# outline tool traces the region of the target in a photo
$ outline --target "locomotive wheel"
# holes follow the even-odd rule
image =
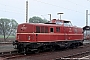
[[[27,47],[23,49],[23,52],[25,56],[29,51],[29,49]]]
[[[18,49],[18,53],[21,53],[21,49]]]
[[[74,48],[77,48],[79,46],[78,43],[75,43],[74,46]]]
[[[23,53],[23,49],[18,49],[18,53]]]
[[[82,43],[77,43],[80,45],[78,46],[82,46],[84,44]]]
[[[76,44],[77,43],[74,43],[70,45],[70,48],[73,49],[77,47]]]
[[[23,51],[24,49],[23,53],[24,51],[24,55],[26,55],[26,49],[24,47]]]
[[[55,51],[55,46],[50,46],[50,51]]]

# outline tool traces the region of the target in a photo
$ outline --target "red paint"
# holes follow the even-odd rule
[[[70,21],[60,20],[55,20],[55,19],[50,22],[55,23],[57,22],[55,21],[59,22],[58,21],[62,23],[58,24],[44,24],[40,23],[42,24],[36,23],[38,24],[32,23],[23,23],[18,25],[17,32],[17,40],[20,42],[47,42],[60,41],[64,41],[79,40],[83,40],[83,32],[82,34],[83,30],[83,29],[78,27],[72,26],[67,26],[63,25],[66,23],[64,22],[68,22]],[[40,27],[40,31],[41,31],[41,27],[45,27],[43,28],[48,27],[48,33],[43,32],[45,33],[36,33],[36,26],[39,26]],[[60,32],[58,32],[56,31],[56,27],[60,27]],[[54,32],[50,32],[50,28],[54,28],[53,29]]]

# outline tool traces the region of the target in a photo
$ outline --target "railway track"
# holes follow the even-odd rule
[[[10,54],[12,55],[5,56],[5,55],[2,57],[3,59],[4,60],[17,58],[20,57],[18,58],[23,57],[24,57],[24,55],[18,54]]]
[[[84,59],[82,60],[86,59],[90,60],[89,58],[83,58],[81,57],[86,56],[90,54],[90,51],[87,51],[83,52],[70,55],[69,55],[62,57],[54,59],[56,60],[77,60]]]
[[[0,57],[3,59],[1,60],[13,59],[11,58],[21,57],[25,55],[18,53],[18,51],[10,51],[8,52],[0,52]]]
[[[90,60],[89,58],[83,58],[81,57],[90,55],[90,50],[86,50],[86,51],[79,52],[77,53],[69,54],[65,56],[59,57],[61,58],[57,58],[54,60],[86,60],[84,59],[89,60]],[[84,45],[79,47],[79,49],[82,48],[89,48],[90,47],[90,43],[86,43],[88,44],[84,44]]]
[[[9,60],[17,59],[19,58],[22,57],[22,58],[25,58],[30,56],[30,59],[32,59],[32,60],[40,60],[40,58],[43,58],[42,60],[43,60],[45,57],[48,56],[48,59],[45,59],[45,60],[50,60],[50,59],[53,59],[53,60],[61,60],[62,59],[62,60],[66,60],[64,58],[66,58],[66,59],[69,58],[68,60],[70,60],[70,58],[74,58],[74,59],[77,58],[77,57],[80,58],[80,57],[83,57],[84,55],[87,55],[90,54],[90,50],[87,49],[87,50],[84,50],[86,48],[90,47],[90,44],[84,44],[83,46],[81,46],[75,49],[66,49],[62,51],[55,51],[55,52],[42,52],[42,53],[38,53],[38,54],[28,54],[26,56],[22,54],[17,53],[18,51],[10,51],[10,52],[0,52],[0,56],[2,58],[2,60],[6,60],[9,59]],[[81,51],[78,51],[78,50],[82,50],[83,49],[84,51],[81,52]],[[59,56],[59,58],[57,58],[55,56]],[[78,51],[78,53],[76,52],[75,51],[77,50]],[[71,55],[70,53],[72,53]],[[54,55],[57,54],[57,55]],[[44,56],[44,58],[43,57]],[[50,57],[50,56],[52,56]],[[71,50],[72,50],[72,51]],[[71,52],[70,51],[71,51]],[[54,57],[53,56],[54,56]],[[53,58],[52,57],[53,57]],[[56,58],[56,59],[55,59]],[[27,60],[27,59],[26,59]]]
[[[0,42],[0,44],[12,44],[12,42]]]
[[[0,56],[4,54],[11,54],[18,53],[18,51],[16,49],[15,51],[11,51],[5,52],[0,52]]]

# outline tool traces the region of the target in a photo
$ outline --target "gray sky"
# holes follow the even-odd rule
[[[82,27],[85,26],[85,21],[86,17],[85,19],[86,15],[86,10],[89,10],[90,13],[90,0],[28,0],[29,2],[29,18],[33,16],[38,16],[42,18],[47,18],[45,19],[49,20],[49,15],[47,14],[51,13],[52,15],[52,19],[54,18],[59,19],[59,15],[56,14],[59,12],[63,12],[64,14],[62,15],[62,19],[66,20],[70,20],[71,21],[73,25]],[[20,25],[20,23],[24,23],[25,21],[25,10],[26,0],[0,0],[0,18],[6,18],[15,19]],[[89,19],[90,21],[90,18]],[[89,24],[90,26],[90,23]]]

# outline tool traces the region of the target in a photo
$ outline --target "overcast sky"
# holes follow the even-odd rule
[[[47,18],[45,19],[49,20],[49,15],[48,15],[49,13],[52,14],[52,19],[57,18],[55,19],[59,19],[59,15],[57,15],[58,12],[62,12],[65,14],[63,14],[61,19],[65,20],[69,20],[71,21],[73,25],[82,27],[85,26],[86,20],[85,22],[86,16],[86,11],[87,9],[90,13],[90,1],[88,0],[28,0],[29,2],[29,18],[33,16],[38,16],[42,18]],[[0,0],[0,18],[4,18],[15,19],[20,25],[20,23],[24,23],[25,21],[25,14],[26,6],[25,8],[26,4],[26,0]],[[90,26],[90,22],[89,20],[89,24]],[[89,19],[90,21],[90,18]]]

